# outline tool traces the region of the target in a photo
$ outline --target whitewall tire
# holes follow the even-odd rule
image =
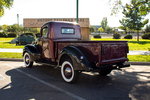
[[[63,62],[61,68],[61,74],[64,81],[68,83],[72,83],[75,82],[78,76],[79,72],[74,70],[73,66],[69,60],[67,60]]]
[[[32,67],[33,63],[34,62],[30,61],[30,54],[27,52],[25,52],[24,57],[24,62],[25,66],[29,68]]]

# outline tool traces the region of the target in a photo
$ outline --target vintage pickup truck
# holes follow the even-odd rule
[[[113,69],[119,69],[125,67],[129,67],[130,65],[128,62],[127,54],[129,51],[127,41],[82,41],[81,33],[81,29],[79,25],[80,24],[75,23],[65,22],[46,22],[41,28],[40,37],[35,43],[26,45],[23,50],[23,54],[25,66],[28,67],[32,67],[34,61],[37,63],[48,64],[56,68],[61,66],[61,74],[64,81],[68,83],[72,83],[76,81],[80,72],[85,71],[99,72],[100,75],[106,75],[110,73]]]

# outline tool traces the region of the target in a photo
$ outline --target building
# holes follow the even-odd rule
[[[76,18],[27,18],[23,19],[23,24],[24,28],[39,28],[44,24],[47,22],[52,21],[63,21],[72,22],[76,22]],[[90,26],[89,18],[79,18],[78,20],[78,24],[79,24],[81,28],[82,40],[89,40]]]

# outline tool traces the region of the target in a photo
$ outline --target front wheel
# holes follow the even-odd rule
[[[33,63],[34,62],[30,61],[30,55],[27,51],[24,55],[24,63],[27,68],[28,68],[32,67]]]
[[[62,78],[63,78],[65,82],[70,83],[72,83],[76,81],[79,73],[79,71],[74,70],[72,63],[68,60],[67,60],[63,62],[61,68],[61,72]]]

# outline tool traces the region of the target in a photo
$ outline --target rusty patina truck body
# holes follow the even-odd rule
[[[79,72],[86,71],[100,72],[98,73],[101,75],[106,75],[110,73],[113,69],[119,69],[125,67],[129,67],[130,65],[128,62],[127,54],[129,50],[128,51],[128,46],[127,41],[82,41],[81,38],[81,30],[80,26],[76,23],[62,22],[48,22],[41,27],[40,38],[34,44],[26,45],[23,50],[24,62],[27,68],[28,67],[32,67],[34,61],[38,63],[42,63],[51,65],[52,66],[57,67],[61,66],[61,74],[63,78],[66,82],[71,83],[75,82],[78,76]]]

